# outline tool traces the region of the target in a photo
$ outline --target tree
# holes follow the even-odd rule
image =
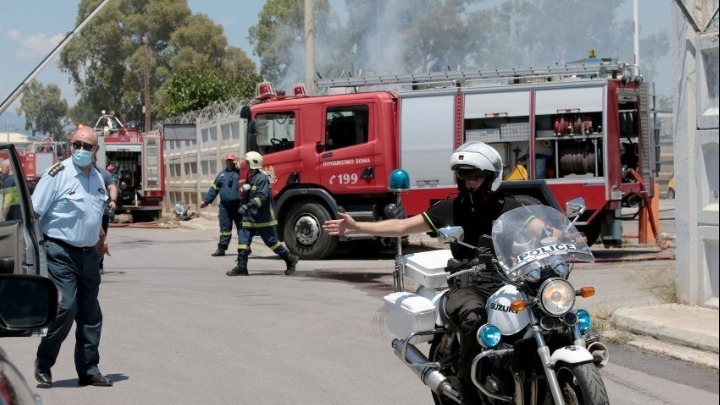
[[[240,49],[228,47],[222,27],[201,14],[193,15],[187,4],[187,0],[119,0],[107,4],[83,30],[60,54],[60,69],[69,73],[79,96],[78,108],[73,110],[74,118],[79,122],[89,122],[94,120],[101,110],[115,110],[126,120],[144,121],[143,115],[146,51],[144,39],[147,38],[149,49],[147,56],[150,67],[151,115],[153,119],[161,119],[166,115],[165,107],[174,102],[166,97],[169,93],[163,86],[174,72],[192,72],[198,65],[225,78],[227,71],[242,72],[254,71],[254,65]],[[78,7],[78,22],[83,20],[101,0],[82,0]]]
[[[268,0],[261,11],[257,25],[250,27],[248,40],[254,48],[254,53],[260,57],[260,75],[266,79],[275,82],[288,79],[288,75],[298,75],[292,70],[295,65],[304,67],[305,30],[304,25],[304,5],[302,1],[294,0]],[[316,24],[323,24],[326,19],[329,8],[328,0],[314,0],[314,16]]]
[[[171,73],[170,77],[163,86],[163,96],[168,101],[164,105],[164,112],[169,116],[179,116],[188,112],[201,109],[209,105],[236,97],[241,98],[250,98],[254,92],[254,83],[259,82],[259,77],[252,73],[242,79],[225,74],[198,66]],[[252,85],[249,80],[253,80]]]
[[[33,79],[26,88],[21,98],[20,105],[15,112],[20,116],[25,116],[25,129],[30,130],[32,135],[41,134],[50,136],[54,139],[59,140],[64,139],[64,129],[68,108],[68,104],[61,96],[60,88],[56,85],[52,84],[45,86]]]

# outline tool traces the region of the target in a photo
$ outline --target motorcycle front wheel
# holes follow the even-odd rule
[[[609,404],[609,398],[603,381],[598,369],[591,363],[579,364],[563,365],[557,369],[557,376],[564,401],[566,405],[604,405]],[[553,403],[552,397],[549,392],[545,402],[548,405]]]

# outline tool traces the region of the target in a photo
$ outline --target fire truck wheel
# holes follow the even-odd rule
[[[332,218],[326,208],[322,205],[315,202],[305,201],[297,204],[291,208],[285,219],[283,230],[284,241],[291,252],[306,260],[316,260],[321,259],[333,252],[338,244],[338,237],[329,235],[322,231],[322,224],[327,220]]]

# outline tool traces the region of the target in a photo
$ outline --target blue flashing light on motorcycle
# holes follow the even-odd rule
[[[477,335],[478,341],[483,347],[488,348],[493,348],[499,344],[502,338],[502,333],[498,327],[490,324],[485,324],[478,329]]]
[[[578,318],[578,325],[580,329],[583,333],[589,330],[592,324],[592,320],[591,316],[587,310],[580,309],[575,312]]]

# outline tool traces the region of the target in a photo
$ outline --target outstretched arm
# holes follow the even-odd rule
[[[323,230],[331,235],[343,235],[357,233],[362,233],[385,237],[399,237],[417,233],[427,232],[431,230],[420,215],[402,219],[391,219],[378,222],[357,222],[349,214],[338,212],[339,219],[326,221],[323,225]]]

